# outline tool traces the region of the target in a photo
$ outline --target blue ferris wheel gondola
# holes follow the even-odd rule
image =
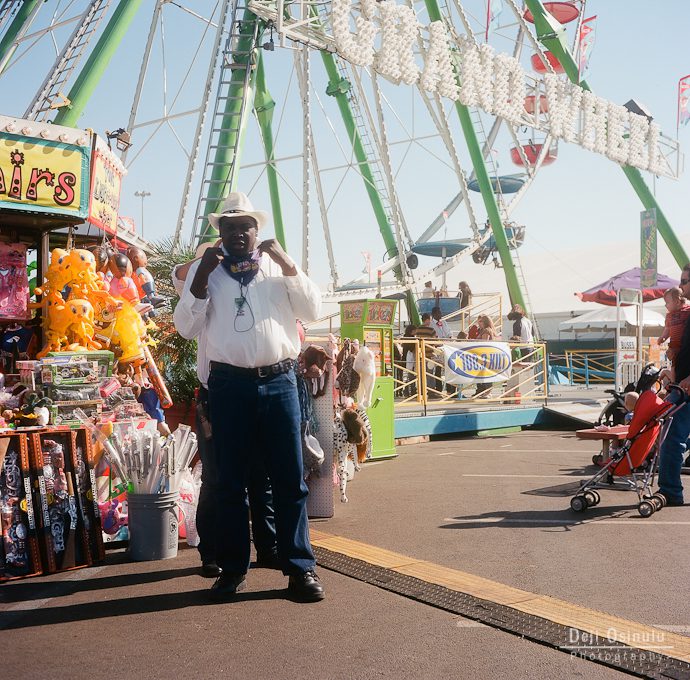
[[[514,175],[505,175],[507,176],[491,177],[490,179],[494,192],[498,192],[499,191],[504,194],[509,194],[518,192],[522,187],[526,181],[523,177]],[[473,191],[478,192],[480,191],[479,183],[476,178],[468,183],[468,188]]]
[[[468,240],[459,241],[455,240],[448,240],[446,241],[433,241],[414,244],[410,249],[415,253],[419,255],[444,258],[449,257],[453,257],[468,247]]]

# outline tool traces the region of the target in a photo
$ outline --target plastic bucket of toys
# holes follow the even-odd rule
[[[179,491],[166,493],[152,494],[128,494],[130,544],[129,553],[131,558],[136,561],[146,561],[176,558],[178,550],[178,509]]]

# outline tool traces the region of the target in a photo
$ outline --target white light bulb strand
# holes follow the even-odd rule
[[[398,85],[401,79],[400,58],[400,53],[403,48],[402,41],[397,28],[398,7],[393,0],[385,0],[379,4],[379,13],[381,17],[381,46],[374,59],[374,69],[381,75]]]
[[[361,6],[362,14],[355,19],[355,34],[350,32],[350,24],[351,0],[332,0],[331,20],[333,35],[339,55],[354,64],[362,66],[370,66],[374,59],[374,41],[379,29],[372,19],[375,12],[376,0],[363,0]]]
[[[400,62],[401,78],[404,83],[408,85],[416,84],[419,78],[421,70],[415,61],[413,48],[416,41],[420,26],[413,8],[406,6],[400,6],[399,13],[400,22],[398,28],[399,33],[402,44],[401,52],[399,56]]]
[[[613,103],[609,103],[608,108],[607,133],[607,157],[617,163],[622,164],[627,161],[629,146],[628,140],[625,136],[627,131],[629,112],[625,107]]]
[[[430,92],[436,92],[440,95],[457,101],[459,95],[459,89],[450,56],[445,27],[442,21],[437,21],[429,24],[429,42],[424,64],[424,68],[420,80],[421,87]]]
[[[627,163],[632,166],[640,168],[647,168],[649,165],[649,149],[647,143],[647,135],[650,127],[646,118],[637,114],[631,114],[629,118],[630,123],[629,136],[629,146]]]

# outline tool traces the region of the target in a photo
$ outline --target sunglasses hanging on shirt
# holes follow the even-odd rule
[[[255,317],[247,298],[248,286],[258,273],[260,266],[261,253],[256,249],[247,256],[234,256],[226,253],[221,263],[223,267],[230,276],[239,283],[240,291],[240,296],[234,299],[235,316],[234,321],[234,332],[246,332],[252,329],[255,323]]]
[[[234,323],[234,330],[238,333],[246,332],[252,329],[255,323],[255,319],[253,311],[247,297],[248,287],[240,283],[240,296],[234,299],[235,312]]]

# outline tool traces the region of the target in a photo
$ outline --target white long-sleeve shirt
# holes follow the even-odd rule
[[[254,368],[271,365],[290,358],[295,359],[301,350],[296,324],[297,317],[306,322],[315,320],[320,313],[321,294],[317,286],[298,268],[296,276],[284,276],[279,266],[265,254],[261,256],[260,270],[247,288],[242,317],[237,318],[238,302],[241,296],[239,283],[220,265],[209,275],[207,298],[198,300],[190,291],[199,263],[194,263],[188,273],[180,300],[174,312],[174,322],[178,332],[186,338],[200,337],[203,331],[205,338],[205,362],[216,361],[240,367]],[[244,332],[251,322],[253,313],[254,325]]]

